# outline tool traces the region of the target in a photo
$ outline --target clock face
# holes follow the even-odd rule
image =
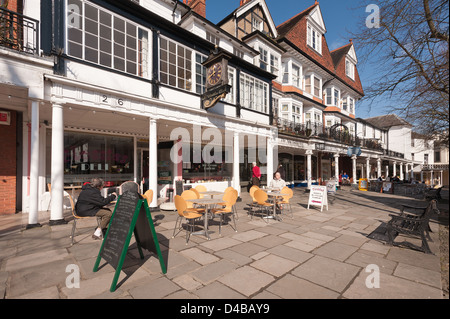
[[[207,80],[209,84],[209,85],[213,86],[217,84],[220,80],[222,77],[222,66],[220,63],[216,63],[209,68],[207,74]]]

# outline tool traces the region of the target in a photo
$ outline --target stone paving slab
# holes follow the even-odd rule
[[[186,246],[184,229],[173,239],[172,236],[177,215],[172,212],[158,212],[158,221],[155,227],[163,254],[167,259],[167,274],[162,274],[158,259],[152,252],[144,251],[144,260],[140,259],[133,237],[115,292],[109,292],[115,269],[102,260],[100,269],[95,274],[92,270],[102,242],[90,238],[96,222],[78,223],[74,246],[70,246],[71,222],[62,226],[47,226],[48,213],[40,213],[43,227],[27,230],[23,229],[27,222],[26,214],[4,219],[4,226],[0,215],[0,296],[9,299],[17,298],[82,299],[99,298],[122,299],[176,299],[183,300],[206,299],[331,299],[342,298],[356,299],[373,298],[379,299],[392,298],[442,299],[438,229],[436,219],[430,220],[432,229],[430,246],[434,256],[405,247],[392,247],[381,241],[368,238],[368,234],[387,221],[390,213],[397,213],[401,203],[424,203],[417,199],[396,195],[354,191],[339,191],[328,210],[306,209],[308,194],[295,188],[293,206],[294,218],[283,215],[283,221],[271,220],[267,223],[257,216],[252,218],[243,210],[251,199],[246,191],[242,191],[242,202],[236,203],[239,213],[238,232],[223,224],[221,237],[219,236],[217,219],[210,223],[211,241],[200,235],[192,235]],[[66,281],[70,273],[65,271],[68,265],[78,266],[80,276],[80,288],[69,288]],[[370,266],[378,266],[380,288],[369,288],[372,281]],[[399,236],[397,240],[417,244],[417,239]]]

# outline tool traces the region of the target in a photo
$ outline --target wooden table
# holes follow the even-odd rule
[[[280,221],[282,220],[281,217],[276,216],[276,210],[277,198],[280,197],[289,195],[289,194],[278,192],[269,191],[267,192],[266,192],[268,196],[270,196],[274,198],[274,203],[273,216],[268,216],[265,218],[271,218],[276,219]]]
[[[209,241],[210,239],[209,235],[210,231],[208,229],[208,216],[210,209],[210,205],[215,205],[222,202],[224,200],[220,199],[213,199],[202,198],[198,199],[191,199],[185,200],[196,204],[203,205],[205,206],[204,223],[204,230],[199,232],[195,232],[191,234],[198,235],[205,235]]]

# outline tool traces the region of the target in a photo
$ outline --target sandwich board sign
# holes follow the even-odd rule
[[[131,191],[125,191],[118,199],[106,233],[97,257],[93,270],[94,273],[98,271],[99,264],[102,258],[116,270],[110,289],[111,293],[115,291],[117,283],[128,249],[132,234],[134,234],[137,246],[141,259],[144,259],[142,248],[146,249],[155,253],[158,257],[162,272],[165,274],[167,270],[163,259],[148,205],[147,200],[142,198],[137,192]]]
[[[311,187],[307,210],[308,210],[310,205],[315,206],[320,206],[322,211],[325,205],[328,211],[327,189],[327,186],[318,186],[312,185]]]

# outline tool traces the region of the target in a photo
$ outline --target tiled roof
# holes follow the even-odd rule
[[[412,127],[412,125],[405,120],[401,118],[395,114],[387,114],[389,115],[385,115],[364,119],[364,120],[377,127],[379,127],[385,129],[395,126],[407,126]]]

